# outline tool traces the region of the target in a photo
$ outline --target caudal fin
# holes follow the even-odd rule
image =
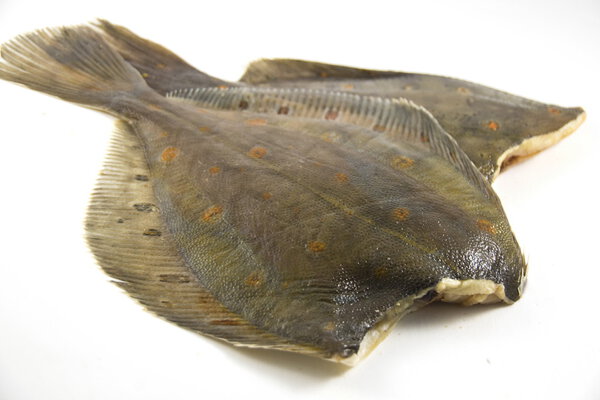
[[[138,72],[104,41],[101,35],[88,26],[77,26],[45,29],[22,35],[2,45],[0,49],[0,78],[9,81],[24,85],[35,90],[59,97],[65,100],[94,108],[98,108],[113,114],[120,114],[114,99],[120,93],[132,93],[136,90],[149,89]]]
[[[93,25],[99,29],[106,40],[123,58],[140,72],[149,86],[162,95],[168,92],[179,89],[225,85],[230,86],[234,84],[216,78],[197,70],[177,55],[160,45],[151,41],[138,36],[126,28],[111,23],[101,19]]]

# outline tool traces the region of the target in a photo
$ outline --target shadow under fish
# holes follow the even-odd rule
[[[43,30],[20,36],[2,46],[1,78],[113,115],[120,120],[105,168],[93,197],[87,220],[88,242],[99,263],[128,293],[154,312],[182,326],[244,346],[273,348],[309,354],[351,365],[371,351],[402,315],[435,300],[472,304],[519,300],[527,267],[496,194],[466,155],[427,110],[406,100],[316,90],[243,87],[178,90],[165,97],[147,85],[141,75],[90,26]]]

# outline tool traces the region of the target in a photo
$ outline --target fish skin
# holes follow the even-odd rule
[[[179,89],[213,86],[239,87],[244,86],[307,88],[348,92],[367,95],[409,99],[429,110],[447,132],[452,135],[485,177],[492,182],[504,168],[541,151],[572,133],[585,120],[585,112],[580,107],[568,108],[538,102],[463,80],[433,75],[388,71],[379,71],[297,60],[278,59],[254,61],[248,68],[239,82],[227,82],[202,73],[165,48],[139,36],[124,28],[101,19],[97,25],[111,44],[142,73],[149,85],[162,94]]]
[[[184,265],[220,304],[254,327],[284,340],[294,349],[307,348],[325,358],[344,360],[356,355],[366,334],[389,316],[397,318],[422,298],[434,298],[447,281],[487,280],[503,286],[506,303],[519,299],[526,265],[499,201],[489,186],[483,191],[466,178],[465,174],[430,148],[431,141],[390,140],[388,134],[330,120],[329,114],[317,119],[297,119],[282,115],[202,107],[174,98],[165,98],[149,88],[139,74],[87,26],[40,31],[3,44],[0,77],[119,117],[138,136],[154,197],[132,208],[141,217],[157,211]],[[306,133],[318,130],[338,131],[342,141],[364,137],[363,145],[343,146]],[[437,123],[425,111],[411,105],[410,121],[418,125]],[[162,238],[161,231],[150,225],[137,235],[149,240]],[[467,158],[458,147],[447,150],[459,158]],[[422,130],[416,128],[404,134],[419,139]],[[113,220],[115,233],[124,227],[123,221]],[[156,312],[169,316],[167,307]],[[261,335],[255,340],[268,347]],[[138,171],[131,171],[131,177],[141,176]]]

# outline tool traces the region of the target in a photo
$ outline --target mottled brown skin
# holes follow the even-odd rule
[[[324,357],[347,358],[358,352],[363,336],[401,302],[425,295],[443,279],[465,280],[474,279],[489,280],[504,286],[508,301],[518,300],[526,266],[497,197],[481,177],[456,145],[449,145],[440,153],[432,144],[444,144],[445,135],[426,111],[411,106],[387,111],[403,113],[406,123],[400,130],[372,129],[337,121],[345,114],[339,104],[333,103],[316,118],[294,118],[278,110],[295,111],[294,104],[274,104],[271,112],[255,112],[247,102],[248,110],[211,108],[175,98],[165,98],[147,86],[142,77],[90,28],[78,27],[37,32],[3,45],[0,77],[119,117],[136,134],[142,154],[132,153],[130,182],[151,182],[151,197],[134,201],[130,212],[153,217],[146,227],[139,219],[138,239],[159,241],[177,252],[181,268],[190,271],[210,300],[199,299],[195,309],[204,310],[211,321],[228,321],[219,325],[227,334],[200,329],[230,340],[242,324],[257,330],[254,344],[294,349],[305,348]],[[166,284],[185,279],[184,285],[193,282],[187,275],[169,273],[158,275]],[[115,212],[112,227],[117,234],[128,228],[127,219]],[[153,310],[177,322],[168,304]],[[214,319],[215,302],[228,315],[226,319]],[[146,299],[143,290],[125,286],[137,298]],[[112,269],[115,279],[126,280],[129,273]],[[146,162],[145,168],[134,168],[140,159]],[[91,235],[101,232],[91,225]],[[100,261],[106,250],[97,252]]]
[[[164,94],[177,89],[212,86],[226,86],[230,87],[251,85],[287,88],[308,88],[349,92],[375,96],[409,99],[427,108],[440,123],[445,130],[452,135],[484,176],[491,182],[501,169],[546,147],[538,148],[513,156],[504,153],[527,140],[558,131],[568,123],[582,117],[582,108],[565,108],[538,102],[470,82],[441,76],[388,71],[376,71],[296,60],[261,60],[251,64],[239,83],[226,82],[200,72],[166,49],[152,42],[137,36],[128,30],[101,20],[99,24],[114,47],[142,73],[149,85],[160,93]],[[557,136],[556,141],[560,139],[567,134]]]

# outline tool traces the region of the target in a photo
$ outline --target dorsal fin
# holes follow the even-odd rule
[[[246,70],[240,81],[245,83],[254,84],[260,84],[277,81],[311,79],[319,78],[348,79],[369,79],[402,75],[403,73],[388,71],[376,71],[329,64],[290,59],[261,59],[251,63]]]
[[[328,91],[305,89],[239,88],[222,89],[218,88],[197,88],[179,90],[169,93],[167,97],[182,99],[203,107],[230,110],[237,110],[267,114],[277,114],[291,117],[328,120],[361,126],[385,136],[392,142],[403,141],[426,147],[432,152],[449,162],[489,199],[497,199],[496,195],[472,162],[460,148],[454,139],[447,133],[427,110],[405,99],[392,99]]]

